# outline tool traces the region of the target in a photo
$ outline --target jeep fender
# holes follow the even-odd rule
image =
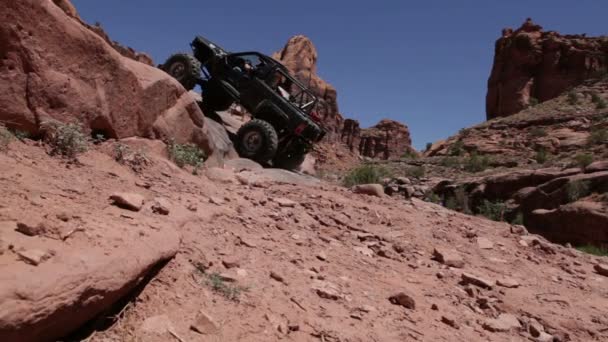
[[[264,100],[256,107],[253,116],[264,120],[270,122],[275,128],[278,132],[288,127],[289,120],[287,115],[277,106],[268,100]]]

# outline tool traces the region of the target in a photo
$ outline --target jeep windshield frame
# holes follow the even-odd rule
[[[318,103],[317,97],[301,82],[290,74],[289,70],[282,64],[269,56],[256,52],[239,52],[237,53],[231,53],[226,56],[226,61],[238,59],[239,57],[253,56],[257,57],[259,61],[270,67],[265,71],[266,77],[263,79],[267,79],[270,74],[274,73],[287,80],[291,86],[288,90],[291,96],[288,102],[292,104],[305,114],[310,117],[311,113]],[[269,84],[274,91],[277,90]],[[267,83],[269,83],[265,80],[263,81]]]

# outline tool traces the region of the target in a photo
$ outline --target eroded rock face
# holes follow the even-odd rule
[[[587,37],[583,35],[561,35],[554,31],[544,31],[542,27],[528,19],[520,28],[514,31],[508,28],[503,30],[502,37],[497,40],[495,50],[494,64],[488,82],[488,90],[486,100],[486,113],[488,119],[510,115],[518,112],[529,105],[531,97],[543,102],[556,97],[571,87],[577,85],[601,71],[607,68],[608,37]]]
[[[93,135],[102,134],[109,138],[141,137],[174,139],[178,143],[193,142],[212,155],[216,145],[208,136],[203,114],[194,100],[176,81],[160,70],[124,57],[96,33],[82,24],[67,0],[59,1],[64,5],[60,8],[51,0],[38,1],[27,0],[15,2],[6,2],[0,9],[0,70],[0,119],[12,128],[24,131],[33,136],[39,135],[40,124],[50,118],[63,122],[76,122]]]
[[[372,158],[385,159],[399,158],[406,153],[418,154],[412,147],[410,135],[408,127],[396,121],[387,119],[383,119],[376,125],[367,129],[362,129],[359,147],[359,153],[364,156]]]

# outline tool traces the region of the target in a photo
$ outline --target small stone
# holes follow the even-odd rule
[[[510,227],[510,229],[511,233],[517,235],[527,235],[527,230],[524,226],[518,225],[514,225]]]
[[[270,272],[270,277],[275,280],[282,283],[286,283],[285,282],[284,278],[280,275],[273,271]]]
[[[280,207],[295,207],[295,206],[297,203],[289,199],[283,198],[276,198],[272,200],[280,205]]]
[[[64,222],[68,222],[70,220],[70,216],[65,212],[61,212],[61,213],[56,214],[56,218]]]
[[[352,188],[352,190],[354,193],[367,195],[371,196],[382,197],[384,196],[384,189],[382,185],[378,184],[365,184],[361,185],[357,185]]]
[[[528,329],[532,337],[539,337],[544,331],[544,327],[537,321],[536,320],[532,320],[529,324]]]
[[[493,242],[486,238],[482,237],[478,237],[477,240],[477,244],[480,249],[492,249],[494,245]]]
[[[187,206],[187,208],[188,210],[193,212],[197,212],[198,208],[196,204],[192,203]]]
[[[194,331],[201,334],[216,334],[219,330],[217,323],[215,323],[212,317],[205,312],[201,310],[197,316],[194,322],[190,328]]]
[[[256,248],[257,246],[258,245],[254,242],[246,238],[240,237],[239,238],[239,244],[243,245],[250,248]]]
[[[364,247],[354,247],[354,249],[355,251],[360,253],[366,256],[371,257],[375,254],[374,253],[370,248]]]
[[[504,313],[499,315],[497,319],[489,319],[484,322],[483,327],[485,329],[492,332],[504,332],[512,330],[512,329],[521,328],[521,325],[517,317],[511,314],[506,314]]]
[[[242,277],[246,277],[248,274],[248,272],[244,269],[238,269],[236,270],[237,276]]]
[[[163,315],[152,316],[145,319],[141,326],[141,330],[149,333],[153,333],[161,335],[173,329],[172,323],[167,315],[163,314]]]
[[[312,288],[318,296],[325,299],[336,300],[340,299],[342,296],[340,292],[338,287],[334,284],[326,281],[319,280],[315,280],[312,286]]]
[[[162,215],[168,215],[170,211],[170,204],[166,199],[162,198],[157,198],[151,208],[153,213],[159,214]]]
[[[317,259],[321,260],[322,261],[326,261],[327,259],[327,254],[326,256],[325,252],[322,251],[320,252],[316,255]]]
[[[44,235],[47,230],[44,223],[41,219],[32,218],[28,218],[18,222],[17,225],[16,231],[28,236],[35,236]]]
[[[405,177],[397,177],[396,179],[397,183],[403,185],[407,185],[411,184],[411,180],[409,178]]]
[[[463,284],[471,284],[479,287],[484,288],[490,289],[495,285],[494,282],[478,276],[467,273],[462,273],[462,276],[461,274]]]
[[[442,279],[446,276],[441,272],[437,272],[436,275],[436,276],[438,279]]]
[[[227,259],[223,259],[222,262],[223,266],[228,269],[239,267],[240,267],[239,262],[235,260]]]
[[[458,323],[453,319],[445,316],[442,316],[441,318],[441,322],[456,329],[459,329],[460,327]]]
[[[516,288],[520,286],[520,284],[517,280],[510,278],[503,278],[505,279],[501,279],[497,280],[496,284],[499,286],[507,288]]]
[[[221,274],[217,274],[217,276],[221,281],[228,282],[237,282],[237,280],[233,275],[226,273],[219,273]]]
[[[596,264],[594,267],[595,271],[599,274],[608,277],[608,265],[604,264]]]
[[[47,260],[51,257],[51,254],[45,251],[38,250],[34,249],[30,249],[32,250],[18,251],[17,253],[20,258],[27,263],[36,266]]]
[[[390,297],[389,296],[389,300],[392,304],[397,305],[399,305],[409,309],[415,309],[416,305],[414,298],[410,295],[405,293],[406,292],[400,292]]]
[[[438,311],[436,310],[438,310],[438,306],[436,304],[432,304],[431,309],[432,310]]]
[[[224,204],[224,200],[218,197],[210,197],[209,199],[209,203],[217,205],[222,205]]]
[[[555,337],[543,331],[537,336],[535,341],[540,342],[551,342],[558,341],[558,340],[554,338]]]
[[[133,193],[115,193],[109,197],[113,200],[113,204],[121,208],[133,211],[139,211],[142,207],[144,203],[145,199],[142,195],[137,194]]]
[[[435,248],[433,254],[433,258],[438,261],[448,266],[458,268],[463,268],[465,264],[463,260],[458,252],[454,250],[438,248]]]
[[[136,181],[135,184],[136,186],[141,187],[147,189],[149,189],[151,186],[152,185],[148,182],[140,181]]]

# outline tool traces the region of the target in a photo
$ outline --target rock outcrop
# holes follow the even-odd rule
[[[216,151],[213,137],[208,134],[203,115],[195,100],[176,81],[160,70],[123,56],[100,35],[82,24],[67,0],[61,1],[62,8],[50,0],[36,1],[5,1],[0,10],[0,119],[10,128],[26,132],[33,136],[39,135],[41,122],[51,119],[66,122],[76,122],[93,135],[101,134],[108,138],[122,138],[136,136],[151,138],[175,139],[178,143],[195,142],[209,154],[220,158],[231,151]]]
[[[512,115],[516,113],[537,101],[543,102],[556,97],[568,89],[579,84],[585,80],[607,70],[608,64],[608,37],[587,37],[583,35],[561,35],[554,31],[545,31],[529,19],[516,31],[509,28],[503,30],[502,37],[497,40],[495,48],[494,64],[488,82],[488,90],[486,100],[486,111],[487,119]]]
[[[363,156],[385,160],[399,158],[406,154],[418,154],[412,147],[410,135],[408,127],[396,121],[387,119],[383,119],[376,125],[361,131],[359,149],[359,153]]]

